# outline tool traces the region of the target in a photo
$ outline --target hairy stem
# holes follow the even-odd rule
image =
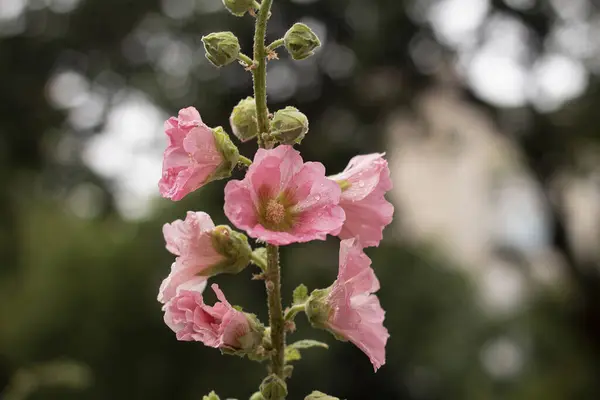
[[[264,273],[268,299],[269,319],[273,352],[271,359],[271,372],[284,380],[284,359],[285,341],[284,320],[281,297],[281,285],[278,246],[267,244],[267,267]],[[257,120],[259,131],[258,142],[260,147],[270,148],[272,144],[267,142],[263,136],[269,135],[269,127],[266,88],[266,63],[267,51],[265,47],[265,38],[267,22],[273,0],[263,0],[257,17],[254,41],[254,60],[257,65],[253,71],[254,97],[256,102]]]
[[[267,271],[265,272],[269,309],[269,316],[271,331],[271,338],[272,346],[274,351],[271,358],[271,368],[273,373],[284,379],[283,371],[284,365],[285,334],[284,327],[284,319],[282,307],[281,296],[280,271],[278,246],[272,245],[267,245]]]
[[[267,52],[265,46],[265,38],[267,22],[273,0],[264,0],[261,5],[256,21],[255,35],[254,40],[254,61],[258,64],[253,71],[254,95],[256,103],[257,119],[259,129],[258,142],[260,147],[265,147],[267,144],[262,136],[268,133],[269,128],[266,87],[266,60]]]

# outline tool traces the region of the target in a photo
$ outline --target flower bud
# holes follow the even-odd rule
[[[319,38],[316,35],[307,25],[300,23],[296,23],[288,30],[284,37],[284,44],[287,50],[294,60],[301,60],[309,57],[313,55],[315,49],[321,45]]]
[[[221,67],[229,64],[235,61],[238,57],[240,50],[240,45],[237,37],[231,32],[217,32],[202,37],[202,41],[206,52],[206,57],[211,63],[217,67]]]
[[[317,391],[313,391],[311,394],[306,397],[305,396],[305,400],[339,400],[339,398],[327,395],[327,394]]]
[[[289,106],[276,112],[271,122],[271,136],[280,143],[288,145],[299,144],[309,130],[309,125],[308,118],[296,108]]]
[[[234,108],[230,117],[230,122],[233,133],[240,141],[245,142],[257,136],[258,132],[258,127],[255,101],[253,97],[248,97],[240,101]]]
[[[254,0],[223,0],[223,3],[229,12],[236,16],[241,17],[250,9],[254,8]]]
[[[203,400],[220,400],[219,396],[213,391],[212,391],[207,395],[203,396]]]
[[[287,386],[285,382],[275,374],[271,374],[264,379],[260,386],[260,391],[263,396],[266,400],[280,400],[284,398],[287,394]]]
[[[239,232],[233,231],[229,226],[221,225],[214,228],[211,233],[212,243],[214,248],[217,252],[225,257],[225,260],[212,267],[204,275],[211,276],[220,273],[229,273],[236,274],[243,270],[250,262],[252,250],[245,235]]]
[[[240,157],[238,148],[237,148],[223,128],[220,126],[212,129],[215,141],[215,144],[222,156],[222,161],[212,174],[210,177],[209,181],[227,178],[231,176],[232,171],[238,163]]]

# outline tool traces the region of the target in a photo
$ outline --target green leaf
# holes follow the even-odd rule
[[[293,292],[293,303],[296,304],[305,304],[308,299],[308,291],[307,287],[303,284],[300,284]]]
[[[287,346],[288,348],[301,349],[305,349],[313,347],[319,347],[323,348],[328,349],[328,344],[314,340],[307,339],[305,340],[301,340]]]
[[[288,346],[285,350],[285,362],[289,362],[299,360],[301,359],[301,354],[299,350]]]
[[[286,346],[285,351],[285,361],[288,362],[299,360],[301,359],[300,349],[306,349],[314,347],[328,348],[328,344],[313,340],[302,340]]]

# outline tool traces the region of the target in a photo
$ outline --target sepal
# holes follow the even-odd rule
[[[219,67],[225,66],[237,60],[241,49],[238,39],[232,32],[216,32],[202,37],[202,41],[206,52],[205,56],[214,66]]]
[[[284,37],[284,44],[287,50],[294,60],[301,60],[309,57],[313,55],[315,49],[321,45],[319,38],[316,35],[307,25],[300,23],[296,23],[288,30]]]
[[[202,275],[211,276],[221,273],[237,274],[243,270],[250,262],[252,251],[247,238],[244,234],[232,230],[229,226],[223,225],[219,225],[212,230],[211,234],[212,244],[215,250],[226,258],[224,261],[204,271]]]

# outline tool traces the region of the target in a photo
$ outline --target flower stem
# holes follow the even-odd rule
[[[263,134],[267,134],[269,130],[266,85],[266,60],[267,52],[265,46],[265,38],[267,22],[273,0],[264,0],[261,5],[256,21],[255,35],[254,40],[254,60],[257,64],[256,68],[253,70],[254,96],[256,102],[257,120],[259,130],[258,143],[260,147],[266,147],[267,144],[263,138]]]
[[[284,361],[285,339],[284,320],[281,297],[281,284],[278,246],[267,244],[267,267],[264,274],[267,291],[272,346],[274,350],[271,357],[271,372],[284,379]],[[260,133],[258,137],[259,147],[269,148],[273,145],[267,142],[263,136],[269,134],[269,126],[266,87],[266,63],[267,51],[265,47],[265,39],[267,22],[273,0],[263,0],[256,20],[254,43],[254,60],[257,66],[253,71],[254,95],[257,113],[257,121]]]
[[[271,367],[272,373],[285,380],[283,370],[285,365],[284,360],[285,339],[284,320],[282,307],[281,296],[280,271],[278,246],[267,244],[267,269],[265,273],[269,310],[269,316],[271,332],[271,338],[272,346],[274,351],[271,358]]]
[[[252,164],[252,160],[242,155],[241,154],[238,160],[238,164],[244,166],[244,167],[248,167]]]
[[[283,46],[284,44],[284,40],[283,38],[273,41],[267,48],[267,52],[272,51],[273,51],[279,47]]]
[[[293,321],[295,317],[298,313],[306,311],[305,310],[306,304],[296,304],[298,305],[294,305],[285,311],[284,320],[285,322],[292,321]]]

